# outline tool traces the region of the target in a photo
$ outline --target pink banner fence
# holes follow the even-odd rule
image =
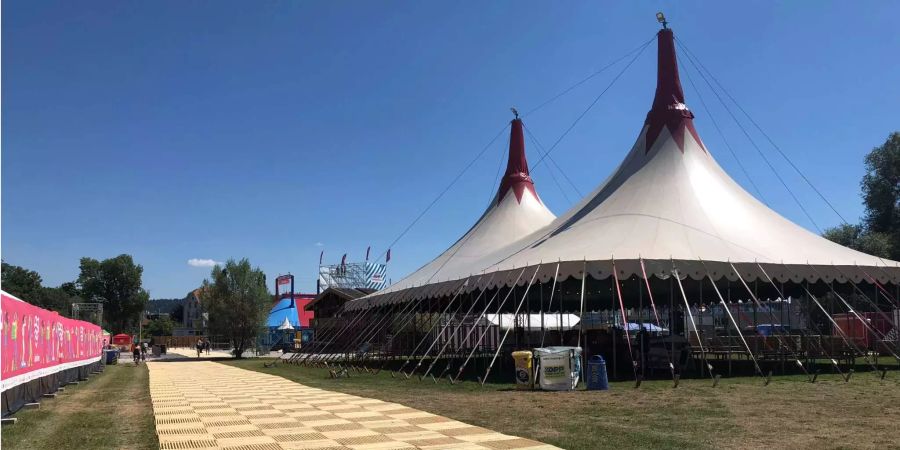
[[[58,313],[46,310],[27,303],[3,291],[0,306],[2,314],[2,367],[0,371],[0,392],[44,376],[97,361],[100,357],[105,339],[110,339],[97,324],[62,317]]]

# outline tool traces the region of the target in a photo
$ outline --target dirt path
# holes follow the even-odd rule
[[[279,377],[209,362],[150,362],[150,389],[161,450],[224,448],[264,450],[295,449],[531,449],[552,449],[556,448],[539,442],[502,434],[394,403],[308,387]]]

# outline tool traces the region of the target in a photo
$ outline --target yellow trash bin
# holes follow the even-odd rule
[[[534,386],[533,367],[533,355],[531,351],[516,351],[512,353],[512,355],[515,361],[515,368],[516,388],[520,390],[533,390]]]

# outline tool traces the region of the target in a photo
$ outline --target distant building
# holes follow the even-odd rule
[[[174,335],[179,336],[198,336],[206,334],[208,319],[207,313],[203,311],[200,294],[201,289],[196,289],[191,292],[182,300],[183,312],[182,326],[175,328]]]

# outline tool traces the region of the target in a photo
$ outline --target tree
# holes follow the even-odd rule
[[[144,329],[144,331],[152,336],[172,336],[174,329],[174,323],[168,316],[163,316],[149,322]]]
[[[42,278],[37,272],[3,262],[2,263],[2,280],[0,280],[5,291],[21,299],[35,305],[42,288]]]
[[[78,301],[77,297],[72,295],[61,287],[57,288],[46,287],[42,286],[42,278],[37,272],[3,262],[2,267],[2,281],[3,289],[26,302],[44,309],[55,311],[69,317],[72,303]]]
[[[224,268],[217,264],[211,271],[210,279],[204,280],[201,290],[201,297],[209,317],[209,329],[211,334],[225,336],[233,346],[235,358],[241,358],[244,351],[249,348],[264,325],[271,299],[265,281],[265,274],[258,268],[252,268],[248,259],[244,258],[237,262],[231,259],[226,262]]]
[[[80,302],[80,298],[72,296],[60,287],[55,288],[47,287],[42,287],[40,292],[34,304],[42,308],[55,311],[65,316],[69,316],[71,312],[72,303]]]
[[[861,225],[844,224],[825,230],[822,236],[836,243],[865,253],[886,258],[890,258],[893,253],[893,243],[888,234],[868,231]]]
[[[866,172],[861,183],[863,197],[866,210],[864,220],[865,226],[868,232],[884,233],[891,242],[894,248],[890,256],[894,259],[900,258],[900,132],[893,132],[882,146],[874,148],[865,158],[865,164]]]
[[[823,233],[824,237],[837,243],[868,254],[900,261],[900,132],[893,132],[883,145],[875,148],[865,157],[866,172],[861,182],[862,195],[865,207],[864,218],[861,225],[847,224],[828,229]]]
[[[140,315],[149,299],[149,295],[142,287],[143,266],[135,264],[131,255],[124,254],[101,261],[86,257],[80,260],[80,274],[76,282],[78,289],[85,301],[104,303],[104,320],[117,332],[124,331],[136,325]]]

